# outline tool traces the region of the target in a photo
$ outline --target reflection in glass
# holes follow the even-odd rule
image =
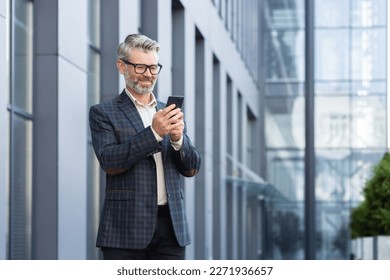
[[[323,30],[316,30],[315,53],[315,76],[316,80],[346,80],[349,78],[350,70],[350,55],[349,57],[350,47],[348,37],[348,30],[339,29],[335,30]]]
[[[318,29],[318,27],[335,27],[339,28],[348,26],[350,22],[350,2],[352,1],[347,0],[342,1],[338,0],[327,0],[325,1],[316,1],[315,6],[315,25]]]
[[[351,131],[352,141],[351,146],[354,148],[377,148],[386,149],[387,130],[386,113],[386,97],[384,96],[357,97],[352,99],[352,106],[351,104],[352,116]]]
[[[351,9],[352,27],[368,27],[370,28],[376,26],[385,26],[387,21],[387,13],[386,15],[387,7],[387,0],[352,0],[351,3],[352,11]]]
[[[371,81],[375,79],[386,79],[386,61],[385,57],[386,51],[386,30],[384,27],[379,29],[374,29],[354,30],[352,33],[351,63],[351,70],[352,74],[351,78],[354,80],[361,80],[364,85],[368,86]]]
[[[32,122],[14,114],[12,122],[12,137],[11,160],[11,183],[12,187],[10,197],[10,259],[31,259],[31,225],[32,203]]]
[[[304,32],[300,30],[279,30],[270,30],[266,38],[266,52],[268,55],[266,56],[267,62],[267,79],[274,80],[282,79],[283,80],[289,79],[303,81],[304,79]]]
[[[13,76],[12,81],[12,90],[11,101],[15,107],[16,106],[29,113],[32,113],[32,5],[28,1],[18,0],[19,1],[14,1],[15,5],[13,21],[13,30],[12,34],[13,38],[12,51],[13,67],[12,72]]]
[[[270,148],[282,148],[286,147],[291,148],[299,148],[303,149],[305,144],[304,141],[304,133],[305,129],[304,124],[304,99],[301,95],[300,97],[283,97],[267,98],[266,108],[267,108],[265,129],[267,137],[267,146]]]
[[[305,108],[304,99],[305,59],[304,46],[304,0],[267,0],[265,4],[264,12],[266,32],[264,46],[264,56],[266,77],[265,92],[266,97],[265,128],[267,155],[267,169],[266,178],[275,188],[280,196],[276,199],[272,199],[267,207],[267,220],[273,221],[268,230],[266,256],[271,259],[304,259],[304,253],[304,207],[304,167],[305,127],[304,116]]]
[[[292,201],[304,201],[304,156],[303,151],[298,150],[278,149],[270,150],[267,154],[267,178],[286,199]]]
[[[9,235],[9,259],[31,259],[32,254],[31,249],[32,202],[32,136],[33,132],[32,115],[33,99],[32,92],[32,33],[33,27],[32,22],[32,1],[20,0],[12,0],[11,35],[11,44],[10,48],[11,60],[11,73],[10,77],[11,81],[10,102],[10,190]]]
[[[318,148],[347,148],[350,144],[350,98],[346,96],[331,97],[317,96],[315,103],[315,146]]]
[[[353,0],[348,1],[328,0],[317,0],[315,4],[316,15],[315,20],[315,102],[314,115],[315,127],[316,183],[315,187],[316,201],[316,258],[321,259],[348,259],[350,250],[348,225],[350,208],[360,200],[363,186],[372,171],[372,167],[382,156],[386,150],[387,132],[387,67],[386,63],[387,51],[387,4],[385,0]],[[294,213],[300,220],[300,225],[304,226],[303,207],[297,201],[304,201],[304,178],[305,124],[304,49],[304,32],[293,16],[304,15],[294,10],[300,6],[301,1],[269,1],[265,5],[265,15],[266,35],[264,56],[266,76],[265,86],[266,104],[265,122],[267,150],[267,179],[288,200],[279,203],[278,207],[285,206],[289,214]],[[273,241],[275,257],[285,258],[286,256],[300,258],[299,250],[291,244],[285,244],[278,239]],[[289,227],[287,220],[282,219],[286,224],[279,224],[272,229],[279,234],[282,226]],[[299,238],[291,240],[299,244]]]

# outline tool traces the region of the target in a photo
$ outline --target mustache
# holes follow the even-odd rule
[[[138,82],[128,79],[126,81],[127,88],[128,87],[132,89],[139,94],[146,94],[152,92],[155,86],[156,81],[155,80],[151,81],[151,85],[147,87],[143,87],[138,84]]]
[[[141,76],[136,79],[137,80],[132,79],[128,73],[124,75],[126,86],[130,88],[139,94],[146,94],[152,92],[155,86],[157,79],[155,79],[152,77]],[[150,82],[151,85],[146,87],[141,86],[139,83],[140,82]]]

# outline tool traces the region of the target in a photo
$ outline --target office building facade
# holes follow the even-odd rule
[[[226,213],[227,194],[224,178],[228,175],[225,161],[229,161],[231,172],[260,174],[262,160],[255,155],[260,154],[257,133],[260,129],[258,74],[260,56],[257,51],[259,42],[254,34],[258,34],[257,1],[160,1],[154,0],[86,1],[66,0],[46,1],[0,0],[1,70],[1,106],[0,221],[0,259],[99,259],[99,252],[95,247],[96,232],[104,189],[104,178],[93,153],[88,124],[88,110],[91,105],[116,96],[125,86],[115,67],[117,45],[130,33],[143,33],[159,41],[161,45],[160,62],[163,66],[155,95],[164,102],[169,95],[185,95],[184,109],[189,133],[203,158],[202,170],[196,178],[184,180],[186,204],[193,242],[187,249],[187,259],[240,258],[239,245],[235,243],[240,232],[236,229],[239,216],[230,226],[235,232],[229,233],[226,229],[229,220]],[[229,241],[233,246],[224,246]]]
[[[169,95],[185,95],[184,110],[188,132],[202,157],[202,169],[196,178],[183,179],[186,206],[192,241],[186,252],[186,259],[347,259],[350,253],[348,223],[350,209],[361,199],[360,191],[374,164],[388,148],[387,124],[387,4],[385,0],[312,1],[308,0],[198,0],[0,0],[0,259],[100,259],[100,253],[95,244],[100,209],[104,193],[104,177],[93,152],[88,124],[89,106],[117,96],[125,85],[115,66],[117,45],[130,33],[143,33],[161,43],[160,62],[163,66],[155,93],[159,100],[165,101]],[[307,99],[313,100],[313,107],[308,107]],[[307,247],[314,251],[314,256],[307,253]]]

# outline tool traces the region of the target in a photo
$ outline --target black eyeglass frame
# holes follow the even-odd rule
[[[124,63],[128,65],[132,65],[134,68],[135,73],[140,74],[144,74],[149,68],[149,72],[153,75],[158,75],[160,73],[163,66],[159,63],[158,63],[154,65],[136,64],[124,59],[121,59]],[[138,66],[146,67],[144,68],[146,69],[142,72],[137,72],[137,70],[136,70]],[[152,73],[151,67],[158,67],[158,72],[156,73]]]

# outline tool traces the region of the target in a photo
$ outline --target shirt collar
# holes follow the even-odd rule
[[[147,104],[146,105],[142,104],[139,102],[137,100],[126,87],[125,89],[126,93],[130,99],[134,104],[137,107],[141,106],[146,107],[156,107],[157,103],[157,101],[153,93],[151,93],[151,101]]]

